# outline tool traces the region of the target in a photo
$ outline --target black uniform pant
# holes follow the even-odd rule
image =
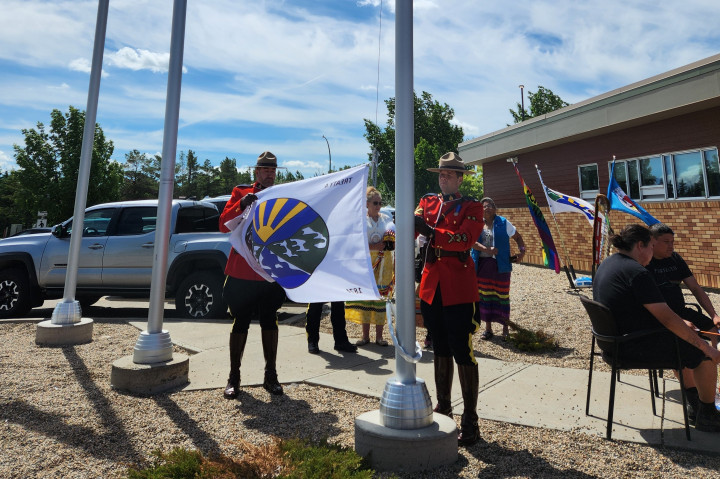
[[[233,319],[232,333],[247,333],[252,318],[257,315],[262,330],[277,330],[277,312],[283,305],[286,295],[281,286],[276,282],[259,281],[239,279],[227,275],[223,290],[223,298],[228,305]]]
[[[337,302],[331,302],[331,312],[330,317],[335,344],[343,344],[349,342],[346,331],[345,308],[344,302],[341,301]],[[309,303],[306,315],[306,330],[308,342],[319,342],[319,331],[322,312],[322,308],[325,303]]]
[[[478,330],[479,326],[474,320],[474,303],[465,303],[449,306],[443,306],[439,286],[435,294],[432,304],[421,301],[421,312],[425,326],[432,337],[434,352],[435,356],[453,357],[458,365],[477,364],[472,346],[472,334]]]

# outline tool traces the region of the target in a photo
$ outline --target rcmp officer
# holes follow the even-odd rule
[[[225,270],[227,276],[223,291],[223,298],[229,306],[231,314],[234,319],[229,343],[230,351],[230,373],[224,395],[225,399],[234,399],[238,396],[240,379],[240,366],[247,339],[251,317],[256,313],[260,320],[262,344],[265,361],[265,370],[263,386],[270,394],[283,395],[283,389],[277,379],[276,362],[278,342],[277,312],[285,301],[285,292],[277,282],[268,282],[254,271],[236,250],[232,247]],[[274,185],[278,159],[271,152],[265,151],[259,156],[254,170],[255,182],[250,186],[236,186],[220,217],[220,231],[229,232],[224,223],[238,216],[257,199],[255,193]]]
[[[419,289],[423,321],[433,339],[435,381],[438,401],[435,411],[452,417],[451,390],[454,366],[453,359],[457,364],[464,405],[458,442],[462,446],[472,445],[479,439],[478,417],[476,412],[479,382],[478,369],[472,346],[472,334],[478,329],[478,325],[473,319],[475,302],[479,301],[473,261],[469,252],[483,230],[483,209],[478,200],[460,195],[459,188],[465,175],[475,173],[466,169],[459,155],[450,151],[439,159],[439,168],[431,168],[427,170],[439,173],[439,184],[442,194],[426,194],[420,201],[415,213],[415,231],[427,238],[426,258]]]

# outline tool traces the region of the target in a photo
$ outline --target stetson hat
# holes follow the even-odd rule
[[[448,152],[439,159],[439,168],[428,168],[427,171],[439,173],[445,171],[455,171],[464,174],[475,174],[475,172],[466,168],[460,156],[453,152]]]
[[[264,151],[266,152],[261,153],[258,158],[255,167],[268,167],[277,168],[277,159],[275,155],[268,151]]]

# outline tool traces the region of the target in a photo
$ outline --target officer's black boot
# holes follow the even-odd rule
[[[467,365],[458,365],[458,370],[464,405],[464,409],[461,420],[461,430],[458,436],[458,446],[468,446],[477,442],[480,438],[478,423],[477,407],[477,403],[479,388],[479,376],[477,363]]]
[[[437,404],[433,411],[453,418],[452,417],[451,393],[454,368],[454,361],[452,357],[440,356],[434,356],[434,371],[437,396]]]
[[[247,333],[231,333],[230,336],[229,346],[230,350],[230,372],[227,385],[224,391],[224,397],[227,399],[234,399],[238,396],[240,379],[240,366],[247,338]]]
[[[262,339],[263,351],[266,363],[263,387],[272,394],[277,395],[283,395],[283,389],[278,381],[276,367],[276,362],[279,334],[278,330],[262,330]]]

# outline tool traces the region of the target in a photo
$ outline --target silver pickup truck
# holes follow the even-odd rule
[[[100,204],[88,208],[85,213],[82,243],[78,268],[76,299],[84,306],[89,306],[103,296],[149,297],[157,210],[157,199]],[[230,251],[229,234],[219,233],[219,213],[216,204],[204,201],[173,200],[166,289],[166,296],[175,299],[176,308],[181,317],[201,319],[225,317],[227,307],[222,298],[225,265]],[[0,240],[0,319],[25,316],[31,308],[42,305],[44,300],[63,297],[70,237],[73,232],[72,218],[52,228],[52,233],[29,234]]]

